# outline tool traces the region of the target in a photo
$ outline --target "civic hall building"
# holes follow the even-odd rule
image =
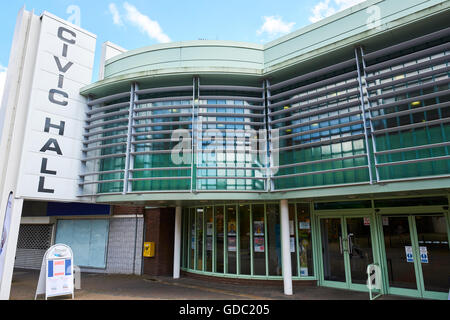
[[[128,51],[108,42],[103,45],[99,80],[92,83],[96,36],[45,11],[41,17],[22,9],[17,21],[1,112],[1,189],[0,226],[8,236],[3,246],[4,268],[1,277],[0,297],[8,299],[13,268],[40,269],[43,255],[55,243],[69,244],[74,253],[74,262],[84,272],[166,275],[207,278],[211,281],[239,281],[243,284],[280,282],[288,296],[296,283],[367,291],[368,265],[378,266],[380,293],[434,299],[448,299],[450,274],[449,236],[450,232],[450,2],[442,0],[369,0],[266,44],[203,40],[154,45]]]

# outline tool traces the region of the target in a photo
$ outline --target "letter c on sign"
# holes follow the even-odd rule
[[[76,34],[72,31],[63,27],[60,27],[58,30],[58,38],[65,42],[69,43],[70,44],[75,44],[75,39],[70,39],[64,36],[64,33],[68,33],[68,34],[72,35],[73,38],[76,38]]]
[[[51,89],[49,92],[49,97],[48,97],[50,102],[63,106],[67,106],[68,105],[68,101],[56,100],[55,98],[55,94],[61,95],[63,97],[67,99],[69,97],[67,93],[63,91],[55,89]]]

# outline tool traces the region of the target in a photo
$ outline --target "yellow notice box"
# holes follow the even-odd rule
[[[144,247],[143,256],[146,257],[154,257],[155,255],[155,242],[144,242]]]

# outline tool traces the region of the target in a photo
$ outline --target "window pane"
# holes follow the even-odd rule
[[[280,230],[280,225],[279,204],[267,204],[267,220],[268,238],[268,242],[269,276],[279,276],[282,274],[281,269],[281,253]]]
[[[194,263],[195,243],[195,209],[191,208],[190,211],[190,254],[189,267],[192,269],[194,269]]]
[[[236,256],[237,245],[236,236],[236,206],[227,206],[226,218],[227,224],[227,260],[228,258],[227,264],[228,268],[227,269],[227,273],[232,274],[236,274],[236,261],[237,263]]]
[[[182,233],[183,231],[182,240],[183,238],[182,245],[182,254],[183,252],[182,259],[182,267],[187,268],[187,259],[188,253],[187,251],[189,247],[188,245],[189,243],[189,238],[187,233],[189,224],[188,222],[189,214],[189,209],[183,208],[183,212],[182,219],[183,223],[182,224]]]
[[[369,200],[364,200],[360,201],[350,201],[332,202],[316,203],[314,204],[315,208],[315,210],[330,210],[345,209],[366,208],[371,208],[372,206],[371,201]]]
[[[212,262],[213,234],[213,208],[211,207],[207,207],[206,210],[206,215],[205,219],[206,225],[206,269],[205,271],[211,272],[212,270]]]
[[[300,276],[305,277],[314,275],[313,262],[312,244],[311,233],[311,222],[309,204],[302,204],[298,203],[297,206],[298,232],[299,251],[300,257]]]
[[[239,226],[240,244],[239,249],[240,247],[240,274],[250,275],[250,261],[251,257],[250,252],[250,205],[241,205],[239,208]]]
[[[197,238],[196,236],[197,244],[197,253],[196,251],[197,257],[197,268],[195,269],[202,271],[203,269],[203,208],[196,208],[197,216],[197,222],[196,226],[197,230]]]
[[[428,197],[420,198],[416,198],[396,199],[392,199],[374,200],[374,204],[376,208],[387,207],[394,207],[415,206],[439,205],[448,205],[448,201],[447,197]]]
[[[216,271],[214,272],[220,273],[224,272],[224,241],[224,206],[215,206],[216,232],[216,246],[215,250],[216,260]]]
[[[445,218],[442,214],[441,216],[415,216],[416,222],[423,276],[424,280],[425,290],[430,291],[447,292],[449,287],[450,273],[450,260],[448,240],[447,229],[447,223]]]
[[[397,217],[383,217],[383,227],[385,247],[389,284],[390,287],[395,287],[413,289],[417,289],[417,285],[415,273],[414,261],[412,257],[408,257],[410,252],[412,253],[412,246],[408,218],[403,216]]]
[[[253,266],[254,268],[254,275],[266,275],[265,252],[265,232],[264,209],[264,204],[252,205],[253,229],[253,246],[254,254],[253,258],[254,262]]]
[[[297,276],[298,271],[297,268],[297,254],[295,231],[295,204],[290,204],[289,207],[289,224],[290,244],[291,260],[292,276]]]
[[[320,220],[322,244],[322,256],[323,264],[324,280],[344,282],[346,281],[345,268],[345,258],[343,254],[342,227],[341,218],[324,218]]]

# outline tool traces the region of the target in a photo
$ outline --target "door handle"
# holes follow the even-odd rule
[[[340,253],[343,254],[343,243],[342,238],[343,237],[339,236],[339,241],[340,249]]]
[[[352,238],[354,235],[353,233],[349,233],[347,239],[348,237],[348,241],[349,253],[352,254],[353,248]]]

